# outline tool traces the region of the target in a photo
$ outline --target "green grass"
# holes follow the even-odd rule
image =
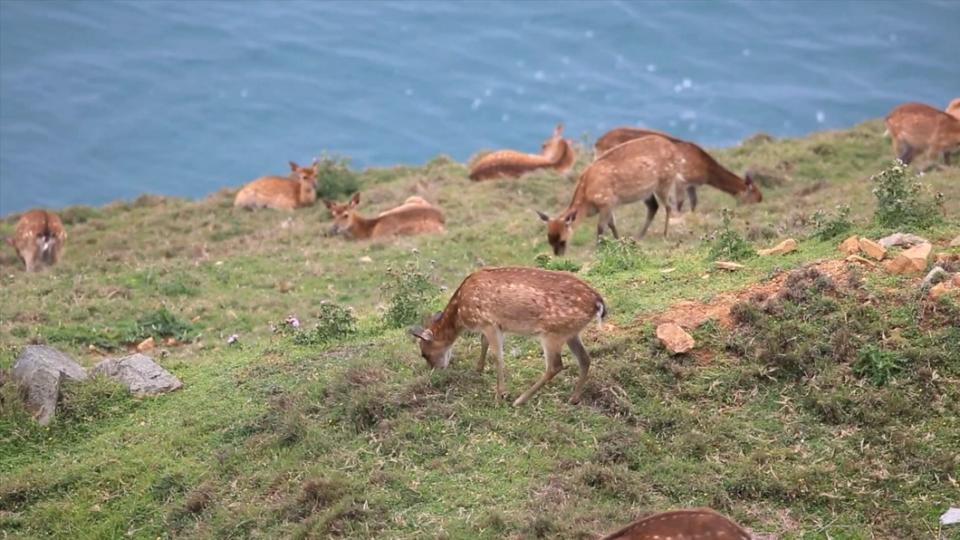
[[[750,166],[789,171],[787,181],[764,190],[763,204],[738,207],[730,197],[705,187],[698,211],[671,225],[669,235],[595,245],[592,224],[579,228],[564,259],[552,259],[535,208],[552,214],[565,206],[574,181],[545,171],[514,181],[470,183],[464,166],[441,156],[424,165],[365,170],[354,175],[364,194],[361,211],[372,215],[418,193],[446,210],[448,230],[444,235],[354,243],[326,236],[330,221],[322,204],[295,213],[234,211],[230,189],[197,201],[150,196],[97,208],[75,207],[62,211],[70,234],[64,263],[48,272],[26,276],[10,250],[0,253],[0,368],[9,368],[24,344],[45,341],[68,352],[88,366],[148,335],[177,337],[177,346],[160,345],[154,357],[185,382],[181,391],[157,398],[133,399],[102,378],[66,387],[61,411],[50,427],[37,427],[25,414],[10,383],[0,387],[0,531],[13,538],[304,537],[592,538],[626,523],[642,512],[697,505],[712,506],[755,530],[791,538],[930,538],[939,515],[956,500],[960,415],[957,297],[930,302],[917,292],[917,279],[864,270],[822,291],[795,277],[787,297],[770,305],[746,302],[735,309],[736,327],[709,322],[695,331],[695,353],[671,358],[656,341],[649,317],[680,300],[706,301],[815,261],[841,257],[835,246],[848,233],[874,237],[890,228],[875,224],[871,176],[889,165],[890,150],[879,121],[795,140],[753,139],[716,155],[738,173]],[[603,294],[612,314],[602,330],[591,327],[583,338],[595,361],[581,406],[566,404],[574,378],[567,369],[522,409],[496,404],[493,372],[474,372],[480,339],[470,335],[458,342],[450,370],[429,372],[401,323],[440,308],[465,275],[482,264],[540,265],[576,271]],[[769,247],[789,236],[799,241],[798,251],[783,256],[747,258],[740,272],[716,272],[709,257],[726,208],[732,209],[731,229],[753,248]],[[535,339],[507,337],[508,390],[516,396],[540,374],[543,363]],[[921,233],[941,247],[960,232],[960,199],[946,197],[944,221]],[[843,233],[830,239],[816,211],[833,212],[839,203],[851,207]],[[960,170],[951,167],[922,177],[933,191],[956,192]],[[618,227],[625,233],[638,233],[646,210],[639,204],[618,209]],[[303,334],[275,330],[290,316],[298,317]],[[11,233],[16,215],[0,221],[0,236]]]

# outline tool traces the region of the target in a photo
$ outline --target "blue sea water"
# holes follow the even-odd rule
[[[628,1],[406,2],[0,0],[0,215],[34,206],[58,207],[76,203],[95,204],[148,192],[196,197],[267,174],[286,173],[288,160],[307,161],[324,151],[351,156],[356,166],[420,163],[442,152],[463,161],[480,148],[510,147],[535,151],[557,121],[565,122],[568,135],[596,137],[613,126],[631,124],[658,128],[712,146],[732,144],[757,131],[786,136],[840,127],[886,114],[897,103],[913,99],[941,106],[960,94],[960,1],[899,2],[632,2]]]

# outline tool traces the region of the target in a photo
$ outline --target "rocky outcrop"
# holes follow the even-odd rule
[[[82,380],[88,378],[84,368],[67,355],[51,347],[39,345],[31,345],[26,347],[17,359],[12,370],[12,378],[25,390],[25,405],[41,425],[47,425],[53,419],[60,394],[60,387],[63,379]]]
[[[885,268],[890,272],[896,274],[903,274],[921,272],[926,269],[932,248],[931,243],[921,243],[902,252],[894,259],[886,263]]]
[[[182,387],[182,382],[159,365],[155,363],[151,357],[138,353],[121,358],[103,360],[93,368],[92,373],[105,375],[115,379],[128,388],[130,392],[138,397],[157,395],[173,391]]]
[[[785,254],[794,251],[797,247],[797,242],[791,238],[783,241],[777,245],[771,248],[758,250],[757,253],[762,256]]]

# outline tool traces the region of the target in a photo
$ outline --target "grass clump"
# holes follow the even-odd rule
[[[711,244],[710,251],[708,256],[709,260],[721,260],[738,261],[747,259],[756,256],[756,252],[744,238],[735,230],[731,226],[731,212],[724,208],[721,227],[715,234]]]
[[[128,390],[120,383],[110,378],[103,376],[95,376],[83,381],[67,381],[62,385],[60,400],[57,407],[56,416],[57,421],[71,424],[93,422],[112,416],[128,407],[133,401]]]
[[[317,179],[316,190],[318,198],[327,199],[335,199],[342,198],[359,190],[360,185],[358,175],[349,168],[350,161],[347,157],[323,155],[317,163]]]
[[[41,331],[41,336],[49,342],[85,347],[92,346],[102,350],[111,351],[121,349],[130,344],[134,344],[151,337],[157,340],[171,337],[180,343],[191,342],[197,333],[193,325],[164,308],[147,313],[135,320],[125,320],[109,326],[93,327],[82,325],[63,325]]]
[[[311,329],[303,330],[300,323],[295,317],[290,317],[280,327],[283,333],[291,335],[294,343],[298,345],[321,345],[340,340],[358,334],[358,324],[357,319],[352,308],[331,302],[323,301],[321,306],[317,322]]]
[[[813,236],[822,241],[826,241],[837,237],[849,231],[853,225],[849,218],[851,210],[849,205],[841,205],[837,207],[836,215],[829,216],[821,210],[816,211],[812,217],[815,228]]]
[[[597,246],[595,257],[596,262],[590,268],[590,274],[606,275],[631,270],[636,270],[644,266],[648,261],[637,241],[631,238],[615,239],[600,237]]]
[[[902,369],[905,362],[903,358],[892,351],[887,351],[871,345],[860,351],[858,359],[853,368],[856,374],[869,380],[875,385],[882,386],[886,384]]]
[[[548,254],[542,253],[535,257],[534,262],[537,267],[548,270],[559,271],[565,271],[575,273],[579,271],[582,267],[580,264],[565,258],[554,258]]]
[[[383,290],[390,295],[387,311],[384,315],[384,319],[387,325],[392,328],[399,328],[418,323],[425,307],[430,305],[435,299],[439,291],[438,287],[432,282],[428,273],[422,269],[419,261],[414,261],[407,264],[401,269],[388,268],[386,281],[383,286]]]
[[[885,228],[897,228],[908,227],[918,229],[926,229],[943,222],[941,214],[943,194],[939,193],[932,198],[927,195],[924,185],[908,172],[908,166],[898,161],[870,178],[874,184],[872,192],[878,202],[874,217],[877,224]]]

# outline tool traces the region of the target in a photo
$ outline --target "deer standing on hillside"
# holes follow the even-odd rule
[[[695,211],[697,204],[697,188],[705,184],[712,186],[733,196],[741,203],[753,203],[762,201],[762,195],[752,178],[747,173],[742,179],[721,165],[699,145],[655,130],[627,127],[619,127],[609,131],[598,139],[594,146],[596,157],[624,142],[647,136],[665,137],[677,145],[687,163],[687,172],[685,173],[686,193],[690,200],[691,211]],[[650,212],[656,214],[658,206],[655,198],[650,198],[645,202]],[[679,200],[678,209],[682,208],[683,201]]]
[[[326,200],[323,201],[333,217],[334,221],[332,232],[354,239],[365,239],[404,235],[414,235],[444,232],[445,219],[442,211],[419,196],[409,197],[402,205],[385,211],[373,218],[364,218],[356,211],[360,201],[360,194],[356,192],[347,203],[338,203]]]
[[[547,223],[547,236],[555,254],[562,255],[576,225],[585,217],[598,213],[597,236],[602,235],[605,227],[610,229],[615,238],[619,238],[613,211],[616,206],[655,197],[653,206],[647,201],[648,212],[647,220],[640,234],[644,236],[657,210],[657,200],[664,205],[666,216],[664,237],[667,233],[670,212],[677,199],[677,190],[685,185],[683,155],[676,145],[667,138],[650,136],[625,142],[604,153],[584,170],[575,188],[573,196],[566,210],[556,217],[552,218],[537,210],[538,217]]]
[[[492,152],[481,157],[472,164],[469,176],[471,180],[476,181],[506,177],[518,177],[528,172],[543,168],[552,168],[560,172],[566,172],[571,168],[575,160],[575,153],[571,141],[563,139],[563,124],[558,124],[555,128],[553,135],[542,144],[541,154],[529,154],[511,150],[501,150]]]
[[[289,177],[267,176],[259,178],[245,185],[237,194],[233,206],[249,209],[270,208],[291,211],[301,207],[312,206],[316,200],[316,180],[318,163],[315,159],[311,167],[301,167],[294,162],[289,162],[291,173]]]
[[[578,403],[588,376],[590,358],[578,336],[593,319],[600,321],[608,313],[603,299],[591,286],[569,273],[530,268],[503,267],[480,269],[467,276],[453,295],[444,310],[434,316],[428,327],[411,329],[411,333],[418,338],[421,354],[431,368],[444,369],[449,366],[454,342],[465,329],[482,332],[481,353],[477,369],[483,372],[489,345],[493,346],[497,364],[497,401],[506,396],[503,351],[503,336],[505,332],[540,337],[546,366],[544,375],[512,403],[516,406],[523,404],[564,368],[560,353],[565,343],[578,360],[580,374],[569,402]]]
[[[15,249],[19,258],[25,265],[26,272],[34,272],[46,266],[51,266],[59,261],[63,254],[67,234],[58,215],[52,212],[40,209],[34,209],[26,212],[21,216],[16,225],[14,236],[6,239],[7,243]]]
[[[691,509],[670,511],[649,516],[638,520],[620,530],[603,537],[602,540],[752,540],[751,535],[743,528],[722,515],[708,508]]]
[[[960,99],[956,99],[948,106],[947,113],[921,103],[905,103],[894,108],[885,120],[888,131],[892,138],[893,151],[896,157],[906,164],[910,164],[916,161],[921,170],[928,168],[942,155],[945,163],[949,164],[949,153],[960,148]]]

